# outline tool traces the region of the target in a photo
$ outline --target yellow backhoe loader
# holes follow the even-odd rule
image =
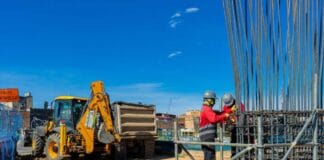
[[[32,145],[32,154],[36,157],[41,156],[44,152],[47,160],[58,160],[73,156],[82,154],[87,155],[95,153],[98,154],[102,153],[109,154],[112,152],[113,144],[120,142],[120,137],[116,130],[113,120],[113,117],[109,97],[105,92],[103,82],[99,81],[91,83],[91,97],[90,99],[68,96],[60,96],[55,99],[54,104],[54,111],[53,118],[44,125],[37,127],[33,136]]]

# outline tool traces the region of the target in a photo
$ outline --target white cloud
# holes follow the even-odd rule
[[[195,13],[199,11],[199,8],[195,7],[191,7],[186,9],[184,10],[186,11],[182,11],[174,13],[170,18],[169,22],[169,26],[172,28],[176,28],[178,24],[180,24],[184,15],[184,14],[188,14]]]
[[[171,19],[178,18],[176,17],[181,17],[181,13],[180,12],[176,12],[172,17],[171,15]]]
[[[176,12],[175,14],[170,17],[169,26],[172,28],[176,28],[177,25],[181,23],[180,17],[183,15],[179,12]]]
[[[189,7],[191,8],[187,8],[185,11],[185,13],[195,13],[199,11],[199,8],[195,7]]]
[[[181,21],[177,20],[171,20],[170,19],[169,24],[171,28],[177,28],[175,27],[181,23]]]
[[[168,58],[173,58],[183,53],[180,51],[176,51],[168,55]]]

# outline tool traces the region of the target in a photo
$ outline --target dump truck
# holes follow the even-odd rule
[[[36,128],[33,134],[32,145],[32,153],[33,157],[42,157],[44,154],[48,160],[58,160],[68,158],[76,159],[81,155],[86,156],[90,155],[94,156],[101,155],[106,155],[111,157],[111,159],[126,159],[128,147],[136,146],[146,148],[139,144],[152,144],[156,136],[155,117],[155,105],[144,105],[132,103],[121,102],[115,103],[111,106],[108,94],[105,91],[102,81],[91,82],[91,96],[89,99],[71,96],[60,96],[55,98],[54,103],[54,111],[52,119],[43,125]],[[153,155],[152,151],[145,151],[146,157]],[[142,119],[137,115],[143,115]]]
[[[157,137],[157,128],[155,114],[155,105],[146,105],[139,103],[131,103],[119,101],[112,104],[114,112],[115,121],[115,125],[119,134],[121,138],[121,142],[119,143],[118,154],[116,153],[117,159],[127,159],[131,157],[134,158],[151,158],[154,154],[155,144],[155,140]],[[134,157],[135,155],[140,157]]]

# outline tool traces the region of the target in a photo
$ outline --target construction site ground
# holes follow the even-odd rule
[[[28,160],[32,159],[29,155],[31,148],[29,147],[27,147],[23,149],[20,149],[20,155],[24,155],[21,157],[16,159],[24,160]],[[149,159],[144,159],[147,160],[173,160],[175,159],[174,155],[154,155],[154,157]],[[203,153],[202,151],[190,150],[189,149],[190,154],[194,157],[195,160],[203,160]],[[177,156],[179,156],[179,160],[190,160],[190,157],[184,152],[182,152],[182,153]],[[224,160],[230,160],[231,154],[231,152],[229,151],[223,151],[223,154]],[[221,154],[222,153],[218,152],[216,154],[216,159],[221,159]],[[46,158],[40,158],[37,160],[46,160]],[[135,158],[137,159],[132,159],[135,160],[145,160],[143,159]]]

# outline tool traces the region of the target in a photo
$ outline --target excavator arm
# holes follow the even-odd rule
[[[91,98],[88,103],[85,107],[84,111],[77,125],[77,129],[83,137],[85,149],[86,153],[88,154],[92,153],[94,149],[96,126],[98,119],[99,115],[104,123],[100,126],[99,133],[97,138],[104,137],[104,143],[110,143],[114,141],[116,142],[120,142],[120,137],[115,128],[113,123],[113,119],[108,95],[105,94],[104,86],[102,81],[97,81],[92,83],[91,84]]]

